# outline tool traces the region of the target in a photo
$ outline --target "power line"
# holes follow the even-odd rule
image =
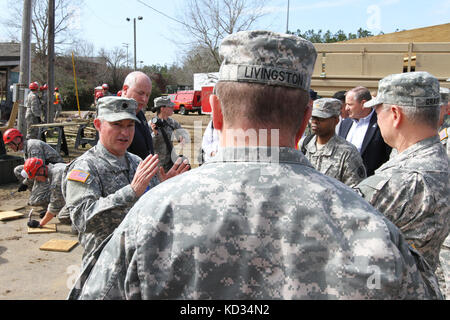
[[[152,7],[146,3],[140,0],[136,0],[140,3],[147,7],[164,16],[170,19],[187,27],[192,29],[196,29],[195,28],[187,24],[172,17]]]

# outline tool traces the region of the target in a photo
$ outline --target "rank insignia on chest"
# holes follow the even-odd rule
[[[73,170],[69,173],[68,178],[68,180],[76,181],[80,182],[85,183],[88,178],[90,174],[79,170]]]

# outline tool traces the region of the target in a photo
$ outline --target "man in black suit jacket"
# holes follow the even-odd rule
[[[128,151],[144,159],[150,154],[154,154],[153,144],[150,130],[144,113],[143,108],[147,106],[152,89],[152,83],[150,78],[144,73],[139,71],[135,71],[130,73],[126,78],[122,90],[122,97],[131,98],[137,101],[138,105],[136,117],[141,121],[135,123],[135,134],[132,143],[128,149]]]
[[[377,122],[377,116],[373,109],[362,108],[365,102],[371,100],[371,95],[369,90],[364,87],[357,87],[348,91],[346,95],[346,109],[349,113],[349,117],[343,121],[339,129],[338,135],[353,143],[359,150],[367,172],[367,176],[373,175],[375,170],[388,160],[391,152],[392,148],[385,143],[381,135]]]

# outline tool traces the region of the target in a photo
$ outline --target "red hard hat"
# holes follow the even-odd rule
[[[48,89],[48,85],[46,84],[45,83],[42,87],[43,90],[47,90]]]
[[[59,88],[57,87],[55,87],[54,91],[59,91]]]
[[[101,93],[100,91],[95,94],[95,99],[98,99],[104,96],[102,92]]]
[[[102,85],[102,88],[105,89],[109,89],[109,85],[105,83],[105,84]]]
[[[37,82],[33,82],[29,84],[29,89],[32,90],[38,90],[39,86]]]
[[[42,160],[38,158],[30,158],[25,161],[22,173],[22,175],[25,178],[33,179],[36,175],[36,174],[40,167],[44,166],[43,160]],[[26,177],[25,176],[26,173]]]
[[[122,96],[122,90],[121,90],[117,92],[117,96]]]
[[[23,136],[19,130],[14,128],[9,128],[11,129],[6,130],[3,135],[3,140],[5,144],[9,144],[10,143],[17,137],[23,137]]]

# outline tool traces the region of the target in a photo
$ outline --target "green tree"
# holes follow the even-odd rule
[[[312,29],[304,32],[298,29],[296,32],[288,32],[294,34],[310,41],[314,43],[331,43],[338,42],[355,39],[369,37],[373,36],[372,32],[361,28],[359,28],[356,33],[351,33],[351,32],[346,35],[343,30],[339,30],[335,33],[333,33],[329,30],[324,33],[323,34],[321,29],[316,32]],[[381,32],[380,31],[380,35],[385,33]]]

